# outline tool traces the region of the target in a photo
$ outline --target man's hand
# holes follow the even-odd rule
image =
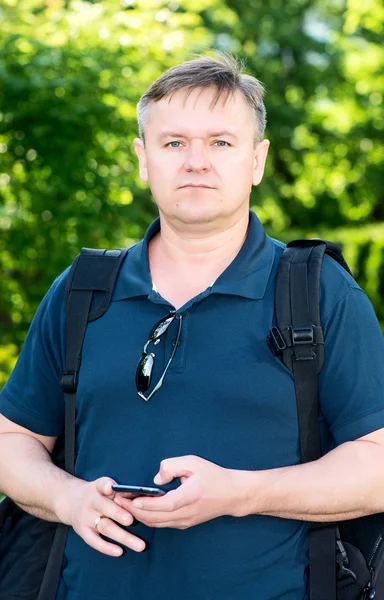
[[[220,516],[232,514],[233,503],[235,502],[235,495],[232,486],[232,471],[196,456],[175,457],[161,461],[159,472],[154,479],[154,484],[163,485],[170,482],[175,478],[180,478],[181,484],[177,489],[172,490],[162,497],[156,498],[141,497],[134,500],[120,498],[119,502],[139,521],[150,527],[167,527],[181,529],[185,529]]]
[[[102,539],[101,534],[135,551],[139,552],[145,549],[145,542],[123,529],[118,525],[129,526],[134,521],[131,513],[114,501],[115,494],[111,486],[117,482],[104,476],[92,482],[88,482],[77,479],[67,485],[65,489],[67,493],[57,501],[56,512],[61,521],[73,527],[77,534],[90,546],[100,552],[112,556],[120,556],[124,552],[120,547]],[[96,530],[94,526],[95,520],[102,515],[103,517],[99,522]]]

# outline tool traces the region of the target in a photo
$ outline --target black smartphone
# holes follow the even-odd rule
[[[124,497],[129,498],[134,498],[142,496],[148,496],[155,497],[164,495],[165,491],[155,487],[138,486],[128,485],[120,485],[116,484],[112,486],[112,490],[116,492],[121,493]]]

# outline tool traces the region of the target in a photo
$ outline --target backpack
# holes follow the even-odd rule
[[[64,435],[58,438],[52,456],[53,462],[70,473],[74,474],[75,456],[75,434],[76,394],[81,358],[81,352],[87,324],[101,317],[108,309],[119,270],[127,253],[127,249],[110,251],[83,249],[81,253],[74,261],[67,282],[64,302],[67,314],[66,341],[66,368],[61,379],[61,386],[65,395],[65,428]],[[54,600],[57,592],[68,529],[66,525],[38,519],[20,509],[10,498],[5,498],[0,504],[0,600]],[[98,296],[98,304],[96,308],[90,307],[95,291]]]
[[[321,455],[317,418],[317,379],[324,359],[319,309],[321,265],[325,251],[348,270],[339,246],[319,240],[299,240],[288,245],[280,261],[276,283],[275,321],[266,340],[273,353],[294,373],[297,400],[302,461],[314,460]],[[384,592],[383,546],[384,522],[383,514],[340,524],[312,523],[310,535],[310,600],[363,600],[381,597]],[[101,317],[108,309],[119,270],[127,253],[127,249],[112,251],[84,249],[74,262],[68,278],[65,297],[67,316],[66,347],[66,369],[60,382],[65,395],[65,433],[57,442],[52,458],[56,464],[70,473],[74,473],[75,453],[75,420],[76,392],[81,359],[81,352],[87,324]],[[0,600],[52,600],[56,597],[68,527],[36,518],[24,512],[7,498],[0,505]],[[98,293],[97,306],[91,305],[94,292]],[[300,299],[310,297],[310,305],[302,304]]]
[[[316,240],[298,240],[288,244],[281,257],[276,280],[274,323],[267,337],[267,342],[271,350],[293,374],[298,416],[301,459],[302,464],[322,457],[318,417],[318,376],[324,364],[324,340],[320,317],[320,278],[323,259],[326,253],[339,263],[347,272],[351,273],[341,253],[341,248],[334,243]],[[377,514],[357,519],[335,523],[310,523],[309,600],[381,600],[384,596],[384,514]]]

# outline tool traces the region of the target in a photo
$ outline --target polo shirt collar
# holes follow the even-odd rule
[[[275,251],[273,242],[265,233],[262,225],[254,212],[249,211],[249,226],[246,239],[239,252],[232,262],[217,279],[211,289],[210,293],[225,294],[240,296],[252,299],[260,299],[264,296],[274,261]],[[148,296],[152,289],[152,282],[149,268],[148,249],[148,243],[160,230],[160,220],[158,217],[149,227],[142,241],[130,248],[128,255],[122,266],[113,296],[114,301],[143,295]]]

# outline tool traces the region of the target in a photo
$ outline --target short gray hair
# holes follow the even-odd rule
[[[170,68],[153,83],[142,96],[137,106],[139,133],[141,139],[145,144],[145,136],[144,129],[149,119],[150,104],[171,96],[179,90],[184,89],[188,91],[187,97],[195,88],[216,88],[216,94],[213,100],[213,106],[215,106],[223,92],[233,95],[237,90],[241,92],[245,100],[252,110],[255,117],[255,142],[263,140],[266,123],[266,110],[263,102],[264,90],[263,84],[256,78],[243,72],[244,64],[230,55],[217,51],[214,56],[200,56]]]

